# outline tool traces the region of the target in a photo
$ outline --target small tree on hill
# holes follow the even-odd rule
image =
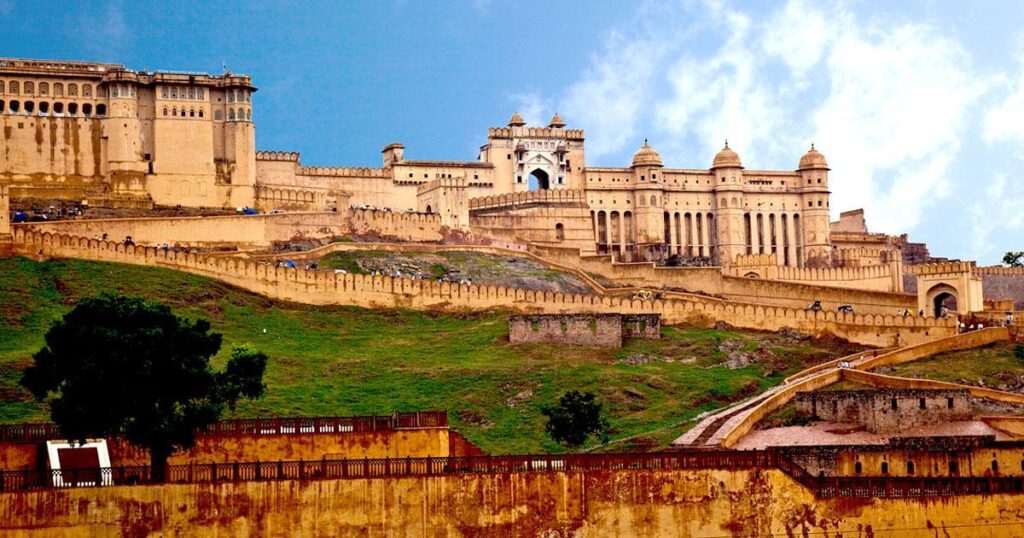
[[[173,451],[193,446],[196,431],[218,420],[225,407],[233,407],[240,398],[259,398],[266,388],[262,380],[267,360],[267,356],[248,348],[235,348],[224,370],[214,372],[209,361],[221,347],[221,334],[210,333],[210,325],[205,319],[192,322],[178,318],[167,305],[148,303],[140,298],[108,295],[82,300],[47,332],[44,347],[34,355],[34,364],[24,371],[21,382],[38,400],[49,402],[52,418],[69,440],[80,442],[93,437],[122,436],[134,444],[150,448],[153,480],[162,481],[166,461]]]
[[[593,435],[603,440],[607,440],[608,421],[601,416],[602,406],[591,392],[582,393],[575,391],[571,391],[564,394],[560,399],[558,405],[549,407],[545,406],[540,411],[549,418],[544,430],[554,440],[563,445],[574,448],[581,446],[589,436]]]
[[[1008,251],[1004,256],[1002,262],[1006,265],[1012,267],[1024,267],[1024,251]]]

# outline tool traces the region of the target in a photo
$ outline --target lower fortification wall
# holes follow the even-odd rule
[[[547,536],[605,537],[610,536],[680,537],[777,536],[924,537],[946,536],[1024,537],[1017,515],[1024,510],[1024,494],[965,495],[936,498],[818,498],[781,471],[770,469],[731,470],[619,470],[505,473],[356,479],[259,481],[88,488],[0,493],[0,534],[10,538],[40,537],[245,536]]]
[[[659,267],[649,262],[627,263],[613,263],[610,256],[581,256],[576,249],[531,245],[530,251],[543,258],[634,286],[656,288],[666,287],[683,289],[691,292],[720,296],[734,301],[776,305],[799,309],[805,308],[814,301],[820,300],[824,309],[834,311],[841,304],[852,304],[857,312],[867,314],[894,315],[904,309],[917,311],[917,298],[913,295],[873,290],[870,283],[878,278],[890,278],[883,269],[853,269],[819,270],[820,276],[831,278],[837,275],[862,276],[864,280],[851,280],[845,284],[858,288],[835,287],[836,280],[825,280],[817,284],[723,275],[720,267]],[[811,274],[812,270],[804,269],[802,275]],[[878,277],[879,270],[887,276]]]
[[[15,233],[15,245],[20,254],[37,257],[68,257],[171,268],[214,278],[271,298],[310,304],[336,304],[378,308],[407,308],[451,311],[499,308],[528,313],[577,313],[592,312],[633,314],[646,313],[660,314],[664,324],[689,323],[707,326],[723,321],[739,327],[771,331],[787,328],[818,335],[829,333],[866,345],[887,346],[921,342],[956,333],[955,320],[904,318],[892,315],[850,314],[733,302],[691,295],[670,296],[653,301],[611,296],[579,295],[491,286],[469,286],[429,281],[291,269],[247,260],[159,250],[155,248],[120,244],[64,235],[41,234],[18,229]]]

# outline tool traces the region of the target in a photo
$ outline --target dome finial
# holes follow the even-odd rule
[[[812,150],[815,149],[815,145],[813,141],[812,140],[811,147]]]
[[[648,138],[645,137],[644,142],[644,147],[649,147],[648,142]]]
[[[729,147],[728,140],[729,139],[725,139],[724,147],[727,148]]]

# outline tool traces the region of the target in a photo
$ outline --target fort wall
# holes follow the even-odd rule
[[[899,293],[832,287],[828,285],[845,275],[852,277],[876,278],[878,274],[885,274],[874,268],[848,269],[797,269],[809,277],[823,277],[824,285],[748,278],[724,275],[720,267],[660,267],[651,262],[615,263],[610,256],[581,256],[576,249],[536,245],[531,245],[530,250],[541,257],[637,287],[661,288],[666,287],[728,298],[735,301],[766,304],[802,309],[819,299],[824,309],[834,311],[840,304],[852,304],[858,313],[893,315],[904,309],[916,310],[917,300],[915,296]],[[851,280],[855,284],[861,280]]]
[[[273,480],[149,486],[122,486],[0,493],[0,532],[12,538],[43,536],[87,537],[166,535],[199,536],[223,535],[306,536],[648,536],[652,537],[801,536],[823,532],[840,536],[880,536],[895,532],[909,538],[931,538],[943,528],[960,536],[1024,537],[1015,515],[1024,510],[1024,495],[1005,493],[941,497],[815,498],[812,493],[780,470],[754,468],[723,470],[602,470],[478,474],[322,480]]]
[[[661,313],[663,323],[690,323],[707,326],[723,321],[739,327],[772,331],[787,328],[818,335],[829,333],[866,345],[889,346],[895,342],[916,343],[955,333],[955,321],[951,319],[902,318],[892,315],[826,312],[727,301],[693,295],[673,294],[663,299],[647,301],[632,298],[542,292],[494,286],[472,286],[407,279],[299,270],[232,258],[160,250],[152,247],[126,245],[80,237],[42,233],[20,228],[15,231],[15,248],[25,256],[68,257],[171,268],[210,277],[271,298],[310,304],[341,304],[375,308],[407,308],[451,311],[498,308],[530,313]],[[397,214],[383,215],[384,221]]]
[[[107,219],[88,219],[27,223],[15,225],[16,229],[32,232],[70,235],[88,238],[107,236],[110,241],[121,241],[129,235],[139,245],[159,245],[165,243],[183,246],[246,245],[267,246],[277,241],[328,238],[353,234],[368,234],[413,241],[439,241],[442,237],[440,221],[437,215],[350,209],[334,212],[312,212],[227,216]]]

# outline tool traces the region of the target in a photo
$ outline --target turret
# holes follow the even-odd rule
[[[746,244],[744,231],[743,168],[739,155],[729,147],[726,140],[723,149],[716,154],[711,169],[713,176],[713,204],[715,212],[712,240],[717,247],[713,247],[712,253],[717,256],[717,262],[723,265],[728,265],[735,262],[737,255],[745,253]]]
[[[636,249],[642,258],[658,258],[668,251],[668,242],[665,238],[664,209],[664,196],[662,172],[663,163],[659,154],[645,139],[643,146],[637,150],[633,157],[632,163],[633,185],[634,183],[635,237]]]
[[[508,127],[521,127],[526,125],[526,123],[522,116],[516,111],[512,115],[508,123]]]
[[[804,264],[813,267],[828,266],[831,260],[829,199],[828,180],[829,169],[824,155],[817,151],[812,143],[810,149],[801,157],[798,168],[801,183],[802,199],[801,209],[803,257]]]
[[[549,128],[564,128],[566,125],[558,113],[556,112],[551,119],[549,123]]]
[[[391,143],[384,147],[382,151],[383,157],[383,168],[389,168],[404,159],[404,145],[400,143]]]

